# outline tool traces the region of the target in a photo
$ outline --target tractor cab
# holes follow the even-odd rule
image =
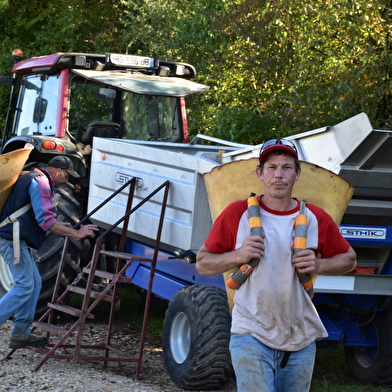
[[[21,147],[25,142],[33,143],[37,152],[73,153],[83,150],[83,156],[91,148],[94,136],[138,140],[165,141],[175,143],[188,142],[188,136],[185,106],[185,97],[207,91],[208,87],[188,80],[197,75],[194,67],[185,63],[161,61],[156,58],[108,53],[103,55],[72,53],[58,53],[48,56],[38,57],[16,62],[13,68],[14,78],[1,78],[0,82],[13,85],[9,113],[7,117],[3,139],[2,152],[8,152]]]

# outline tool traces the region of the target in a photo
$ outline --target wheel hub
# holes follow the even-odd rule
[[[187,317],[184,312],[178,312],[174,318],[171,326],[170,335],[170,345],[171,351],[174,361],[178,364],[182,364],[186,359],[188,355],[190,348],[191,337],[190,330],[190,326],[189,321]]]

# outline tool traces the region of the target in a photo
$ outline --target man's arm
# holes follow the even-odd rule
[[[88,224],[83,226],[78,230],[73,229],[70,225],[66,224],[57,221],[48,229],[53,233],[58,235],[76,238],[80,239],[84,238],[88,236],[95,237],[95,233],[94,232],[99,230],[97,226],[92,224]]]
[[[348,251],[328,258],[317,258],[314,252],[311,250],[306,249],[298,253],[292,260],[292,263],[299,273],[305,273],[327,275],[335,276],[344,274],[353,270],[356,266],[356,254],[351,245]]]
[[[94,232],[99,230],[96,225],[89,224],[83,226],[78,230],[73,229],[69,223],[61,222],[56,221],[56,216],[52,209],[53,207],[49,180],[43,175],[32,179],[32,180],[28,188],[32,205],[37,223],[44,231],[48,230],[58,235],[82,239],[88,236],[95,237],[95,233]]]
[[[225,272],[232,268],[249,262],[253,258],[261,258],[264,254],[264,240],[258,236],[252,236],[247,238],[246,238],[242,246],[238,249],[230,252],[222,253],[212,253],[204,244],[200,249],[197,255],[196,267],[199,273],[203,275],[208,274],[217,274]]]

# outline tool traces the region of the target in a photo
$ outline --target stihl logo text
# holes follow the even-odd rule
[[[345,227],[340,229],[340,230],[342,234],[345,238],[364,238],[385,239],[386,237],[386,229],[374,228],[361,228],[349,227]]]

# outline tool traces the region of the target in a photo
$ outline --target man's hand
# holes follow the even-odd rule
[[[299,273],[304,273],[335,276],[342,275],[353,270],[358,262],[356,260],[357,256],[351,245],[348,251],[334,256],[323,258],[317,258],[315,252],[311,249],[306,249],[302,250],[295,255],[291,261]]]
[[[344,274],[353,270],[356,266],[356,254],[351,245],[347,252],[326,258],[317,258],[315,252],[311,249],[302,250],[291,260],[298,273],[305,273],[335,276]]]
[[[95,237],[95,231],[97,231],[100,229],[96,225],[90,224],[85,225],[81,227],[81,228],[77,230],[72,228],[70,224],[65,222],[60,222],[56,221],[50,228],[49,230],[55,234],[75,238],[81,239],[89,236],[93,238]]]
[[[304,273],[317,274],[319,270],[319,264],[320,262],[316,255],[314,251],[310,249],[304,249],[297,253],[292,260],[292,263],[296,269],[298,273]]]
[[[264,244],[264,239],[259,236],[250,236],[252,237],[247,237],[240,248],[236,250],[237,254],[238,265],[243,265],[241,264],[248,263],[252,259],[256,258],[257,259],[261,258],[264,254],[265,245]]]
[[[78,232],[80,235],[79,239],[80,238],[84,238],[88,236],[92,237],[93,239],[95,236],[95,231],[99,231],[99,229],[96,225],[90,224],[86,224],[88,225],[83,225],[78,231]]]
[[[249,262],[252,258],[259,258],[263,256],[265,247],[264,243],[264,239],[259,236],[251,236],[246,238],[244,242],[240,248],[233,251],[220,254],[210,252],[208,248],[203,244],[198,253],[196,267],[200,274],[217,274],[225,272],[233,268]]]

